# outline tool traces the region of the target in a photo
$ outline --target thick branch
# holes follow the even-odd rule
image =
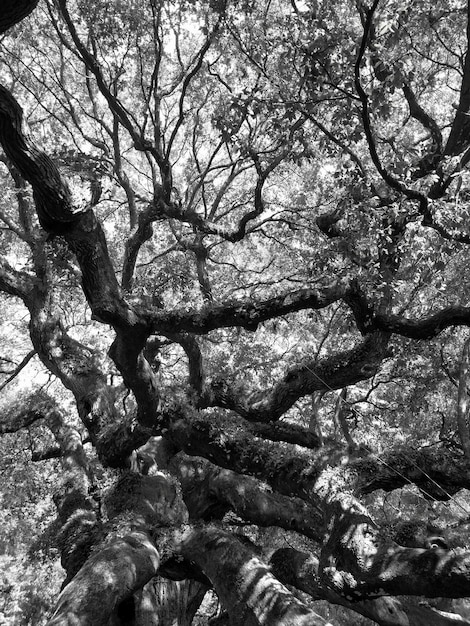
[[[454,326],[470,326],[470,307],[460,306],[446,307],[435,313],[415,319],[411,319],[402,315],[388,314],[374,311],[374,307],[360,287],[357,282],[353,282],[350,289],[343,298],[350,307],[355,317],[358,328],[364,333],[369,333],[375,330],[389,332],[415,339],[430,339],[438,335],[447,328]]]
[[[411,319],[398,315],[375,314],[370,326],[414,339],[430,339],[437,336],[446,329],[453,326],[470,326],[470,308],[462,306],[454,306],[445,308],[438,312],[425,317],[415,319]]]
[[[291,585],[319,600],[323,600],[346,607],[372,620],[381,626],[430,626],[466,626],[470,623],[456,614],[442,613],[422,603],[413,602],[409,599],[403,598],[384,597],[373,599],[365,599],[353,602],[348,600],[323,584],[319,576],[319,562],[315,556],[300,552],[292,548],[284,548],[276,551],[271,558],[270,563],[274,575],[282,582],[287,585]]]
[[[417,485],[427,494],[438,500],[447,500],[458,491],[463,488],[470,489],[470,472],[464,455],[453,449],[440,445],[420,449],[406,448],[376,455],[372,452],[367,456],[351,461],[350,467],[356,477],[353,489],[356,494],[363,494],[370,493],[378,489],[389,491],[411,484]]]
[[[38,216],[44,228],[52,234],[61,234],[77,257],[82,272],[83,290],[95,318],[113,325],[118,333],[113,349],[113,357],[127,384],[133,391],[139,404],[138,418],[147,423],[153,419],[158,406],[154,377],[146,360],[141,354],[150,331],[148,324],[133,311],[123,300],[109,255],[103,231],[92,210],[77,212],[72,205],[70,192],[53,162],[43,153],[38,151],[32,143],[26,139],[21,129],[22,111],[18,104],[7,90],[0,86],[0,140],[8,156],[21,173],[33,186]]]
[[[238,626],[244,625],[255,626],[286,626],[291,623],[300,626],[326,625],[325,620],[301,603],[281,584],[273,577],[268,568],[253,552],[247,544],[243,543],[234,536],[214,527],[208,527],[199,529],[190,529],[183,535],[179,550],[184,557],[196,563],[201,570],[209,577],[222,604],[229,612],[231,624]]]
[[[206,306],[199,310],[187,312],[183,310],[157,311],[151,313],[153,332],[164,334],[178,332],[188,332],[196,334],[205,334],[215,329],[229,327],[240,327],[253,331],[261,323],[272,318],[307,309],[322,309],[343,298],[350,292],[350,280],[339,280],[323,288],[315,289],[302,289],[257,302],[247,301],[220,305]]]
[[[306,361],[288,370],[284,377],[268,391],[243,391],[238,388],[233,389],[223,381],[215,380],[207,390],[206,406],[219,406],[232,409],[247,419],[263,422],[274,421],[283,415],[300,398],[318,391],[329,391],[346,387],[369,378],[375,374],[386,356],[389,336],[385,333],[372,333],[361,343],[350,350],[346,350],[320,360],[314,359]]]
[[[13,269],[7,261],[3,257],[0,260],[0,290],[10,295],[18,297],[22,299],[26,303],[28,302],[35,284],[33,276],[25,272]]]
[[[138,530],[121,538],[115,539],[111,544],[92,555],[71,582],[65,588],[60,595],[54,612],[46,626],[70,626],[70,624],[92,624],[96,626],[106,626],[116,606],[141,588],[157,573],[159,565],[159,555],[146,533]]]
[[[220,517],[229,509],[247,521],[262,526],[276,526],[289,530],[295,530],[317,541],[321,540],[322,535],[320,530],[323,524],[321,512],[303,501],[271,492],[256,479],[222,469],[201,458],[197,459],[180,454],[175,457],[171,465],[180,480],[184,499],[190,514],[195,519],[208,519]]]
[[[113,267],[108,252],[105,238],[100,224],[91,210],[79,211],[73,206],[69,188],[62,178],[56,166],[46,154],[38,150],[22,131],[22,110],[14,98],[4,87],[0,86],[0,141],[8,157],[26,180],[32,185],[39,220],[44,229],[52,235],[61,234],[77,257],[82,273],[84,293],[95,316],[110,323],[130,322],[129,312],[122,300]]]
[[[247,427],[255,436],[265,439],[273,441],[289,443],[312,449],[316,449],[323,445],[323,437],[320,437],[317,433],[296,424],[279,421],[275,423],[258,423],[256,422],[248,424]]]
[[[191,455],[201,456],[222,467],[233,470],[240,474],[247,474],[265,480],[276,490],[288,496],[296,496],[308,500],[316,481],[328,458],[326,451],[302,451],[296,446],[265,441],[254,437],[249,428],[244,428],[241,420],[221,415],[215,421],[213,415],[195,414],[191,416],[188,411],[177,409],[163,411],[161,427],[167,438],[180,449]]]
[[[147,336],[145,331],[139,332],[135,331],[132,333],[122,332],[118,334],[109,351],[109,355],[113,359],[121,374],[125,383],[133,391],[138,406],[137,419],[143,427],[153,427],[158,416],[160,408],[160,399],[156,377],[143,353]]]
[[[95,626],[107,626],[114,611],[120,603],[142,588],[158,572],[160,557],[151,537],[151,531],[155,526],[179,525],[187,520],[187,511],[172,481],[162,476],[141,476],[125,473],[106,498],[106,508],[112,523],[112,532],[104,545],[96,547],[80,570],[59,596],[57,606],[48,626],[69,626],[73,624],[88,624]]]
[[[203,357],[196,337],[189,334],[183,333],[180,334],[166,333],[166,337],[172,341],[180,344],[186,354],[188,361],[188,367],[189,371],[188,382],[192,390],[196,395],[198,400],[202,394],[205,377]]]
[[[33,345],[39,358],[49,370],[59,378],[63,385],[73,393],[77,404],[79,415],[95,443],[103,424],[116,420],[117,416],[113,403],[112,392],[101,369],[100,354],[91,349],[69,336],[55,311],[50,311],[51,303],[46,293],[41,290],[33,301],[30,310],[30,334]]]
[[[61,563],[67,574],[66,581],[70,581],[83,564],[88,556],[100,530],[100,525],[96,511],[96,504],[90,496],[92,481],[92,475],[79,433],[65,422],[59,409],[50,398],[51,409],[47,419],[48,425],[60,447],[63,476],[60,486],[54,498],[61,524],[61,528],[58,540],[61,547]]]

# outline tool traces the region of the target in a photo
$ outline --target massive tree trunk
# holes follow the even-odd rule
[[[250,152],[256,178],[252,211],[241,217],[235,230],[227,232],[175,201],[169,157],[157,140],[153,146],[108,85],[93,54],[81,40],[64,0],[56,4],[89,80],[92,75],[113,116],[160,175],[161,184],[154,180],[154,198],[133,222],[122,283],[118,281],[103,228],[91,205],[77,210],[68,185],[55,163],[25,134],[22,109],[10,91],[0,85],[0,142],[11,165],[31,185],[38,221],[50,240],[60,236],[80,266],[83,295],[94,319],[111,337],[107,356],[113,363],[112,376],[104,367],[105,356],[76,339],[61,318],[60,302],[50,277],[44,237],[33,232],[28,239],[35,275],[11,267],[5,259],[0,261],[0,289],[22,301],[30,314],[30,339],[41,363],[72,393],[80,420],[101,464],[114,473],[106,497],[98,495],[90,461],[77,430],[64,415],[64,409],[45,395],[33,396],[2,419],[1,432],[10,432],[43,419],[58,443],[48,456],[58,455],[62,463],[62,480],[55,498],[61,527],[59,539],[66,582],[48,622],[49,626],[140,626],[163,622],[176,612],[179,625],[188,624],[207,588],[213,588],[226,611],[231,626],[301,626],[326,624],[326,620],[293,592],[292,588],[363,614],[383,626],[431,623],[444,626],[460,621],[426,605],[398,600],[395,596],[468,597],[470,579],[470,552],[461,547],[408,545],[389,529],[378,525],[358,498],[379,489],[390,491],[411,483],[436,500],[449,500],[460,488],[470,488],[470,471],[465,454],[443,443],[417,450],[406,446],[379,455],[355,444],[342,411],[347,387],[372,378],[388,356],[392,332],[417,339],[434,336],[450,325],[470,325],[470,309],[457,306],[415,321],[385,311],[384,301],[377,309],[355,279],[340,276],[318,285],[254,300],[216,304],[206,268],[207,250],[185,244],[195,255],[204,304],[200,309],[165,308],[141,294],[131,298],[128,292],[139,247],[150,238],[152,221],[165,218],[188,224],[200,234],[217,235],[233,243],[244,238],[248,223],[263,213],[263,185],[284,154],[284,150],[268,164]],[[308,353],[301,363],[290,367],[265,389],[251,387],[235,377],[207,376],[196,337],[229,327],[254,332],[262,322],[300,312],[324,309],[340,302],[362,336],[327,357]],[[339,390],[338,413],[347,447],[336,439],[280,420],[300,399]],[[223,516],[230,512],[248,524],[298,533],[310,541],[310,551],[258,549]],[[181,345],[187,360],[189,384],[180,388],[160,384],[156,358],[160,338]],[[8,3],[0,21],[0,33],[34,10],[35,2]],[[225,8],[218,7],[219,16],[183,82],[183,95],[219,30]],[[356,64],[356,81],[368,142],[372,143],[366,91],[360,86],[361,55]],[[383,172],[374,147],[372,160],[390,186],[409,200],[424,200]],[[451,154],[459,153],[465,127],[454,122]],[[185,116],[182,98],[175,135]],[[119,375],[123,387],[113,386],[109,379]],[[370,25],[376,1],[363,22]],[[461,415],[462,440],[466,443],[465,420]]]

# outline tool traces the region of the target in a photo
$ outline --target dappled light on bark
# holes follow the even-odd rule
[[[470,291],[465,278],[470,268],[468,223],[470,78],[469,9],[463,2],[314,2],[176,1],[6,0],[0,12],[0,176],[4,192],[0,202],[0,394],[1,473],[8,479],[0,490],[8,536],[21,535],[18,545],[31,544],[31,564],[59,557],[65,574],[53,608],[36,612],[41,626],[182,626],[214,624],[276,626],[355,623],[355,613],[383,626],[470,624],[464,604],[470,596],[470,446],[468,414]],[[54,483],[55,522],[39,505],[32,485]],[[0,581],[0,599],[11,605],[9,579]],[[33,601],[20,598],[22,624]],[[8,483],[17,480],[20,496]]]

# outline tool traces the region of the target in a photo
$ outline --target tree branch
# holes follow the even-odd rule
[[[115,96],[111,92],[104,79],[103,75],[96,59],[88,50],[81,40],[78,34],[73,21],[68,11],[66,0],[59,0],[58,5],[62,16],[66,24],[73,41],[87,69],[95,76],[96,82],[100,91],[106,100],[113,114],[128,132],[134,143],[134,147],[138,150],[147,151],[154,157],[157,164],[159,166],[162,178],[162,185],[165,192],[165,198],[169,200],[172,186],[170,165],[166,155],[162,154],[158,148],[149,141],[143,137],[141,132],[136,126],[131,119],[128,112]]]
[[[10,265],[4,258],[0,258],[0,290],[10,295],[18,297],[26,303],[29,303],[35,285],[35,281],[33,276],[25,272],[13,269]]]
[[[352,602],[323,584],[319,575],[319,562],[316,557],[291,548],[283,548],[276,551],[272,556],[269,563],[275,576],[286,585],[291,585],[317,599],[327,600],[329,603],[341,605],[372,620],[380,626],[430,626],[468,626],[470,621],[463,619],[460,615],[440,612],[422,603],[413,602],[411,598],[404,598],[384,597],[373,599],[365,599]]]
[[[129,312],[122,300],[113,267],[109,256],[103,231],[92,210],[77,211],[72,204],[70,191],[55,165],[47,155],[37,149],[33,143],[26,138],[22,131],[22,110],[14,98],[4,87],[0,86],[0,141],[8,157],[33,188],[33,193],[40,223],[47,232],[53,235],[61,234],[77,257],[82,273],[84,293],[95,316],[108,322],[120,323],[129,321]]]
[[[41,419],[47,419],[52,409],[51,399],[46,394],[35,392],[29,395],[19,397],[16,403],[9,406],[8,409],[2,412],[2,419],[0,423],[0,434],[16,432],[21,429],[29,426]]]
[[[218,406],[231,409],[247,419],[263,422],[274,421],[283,415],[300,398],[318,391],[330,391],[343,388],[361,381],[366,380],[374,375],[387,355],[389,337],[387,333],[378,332],[368,335],[365,340],[350,350],[341,351],[327,358],[306,360],[300,364],[289,369],[280,381],[269,390],[242,390],[238,385],[230,386],[225,381],[216,379],[206,389],[205,406]]]
[[[219,305],[205,306],[197,311],[186,312],[180,309],[174,310],[149,312],[153,333],[162,334],[177,332],[187,332],[197,334],[205,334],[215,329],[229,327],[241,327],[254,332],[260,323],[272,318],[307,309],[321,309],[345,297],[350,292],[351,286],[349,279],[335,281],[324,287],[316,289],[303,289],[270,298],[260,302],[244,301]]]
[[[320,541],[322,536],[321,529],[323,524],[322,513],[302,500],[270,492],[257,480],[226,469],[222,469],[205,460],[178,454],[172,460],[170,467],[180,480],[184,499],[192,518],[207,520],[221,518],[227,510],[232,510],[246,521],[262,526],[274,526],[299,532],[312,539]]]
[[[425,176],[435,170],[442,158],[443,154],[442,134],[440,129],[435,120],[421,107],[411,86],[407,82],[403,82],[402,89],[409,106],[411,116],[421,123],[429,131],[431,136],[432,144],[427,155],[422,158],[418,164],[418,168],[413,174],[414,179]]]
[[[430,339],[437,336],[447,328],[455,326],[470,326],[470,308],[462,306],[454,306],[452,307],[447,307],[436,313],[416,319],[410,319],[403,316],[397,315],[376,314],[373,318],[371,326],[389,332],[414,339]]]
[[[458,107],[452,125],[451,129],[444,151],[444,155],[454,156],[458,155],[468,147],[470,142],[470,54],[467,49],[465,60]],[[467,46],[470,42],[470,6],[467,6],[467,28],[466,32],[467,38]]]
[[[37,354],[36,350],[31,350],[24,358],[7,379],[0,384],[0,391],[4,389],[26,366],[33,357]]]
[[[60,594],[54,613],[47,626],[68,626],[72,623],[104,625],[108,624],[114,611],[119,608],[120,603],[142,588],[157,573],[160,563],[160,557],[152,538],[152,529],[157,526],[179,525],[187,520],[187,512],[172,480],[162,476],[141,476],[125,473],[107,496],[106,508],[113,524],[113,529],[107,542],[97,546],[78,572]]]
[[[178,551],[187,559],[194,562],[208,577],[213,582],[216,593],[236,624],[269,624],[275,626],[291,623],[297,626],[326,626],[326,621],[297,600],[293,595],[270,574],[269,569],[253,552],[248,545],[230,534],[214,527],[190,529],[183,534]]]

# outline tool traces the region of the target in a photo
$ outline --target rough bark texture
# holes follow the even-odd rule
[[[157,573],[159,565],[159,555],[149,537],[143,532],[136,531],[118,539],[91,556],[60,595],[54,614],[48,622],[48,626],[103,626],[107,625],[113,612],[120,603],[142,588]]]
[[[260,526],[278,526],[287,530],[295,530],[315,540],[321,540],[323,520],[320,510],[297,498],[288,497],[272,492],[262,483],[252,478],[216,466],[201,458],[193,458],[181,455],[177,455],[172,462],[175,474],[179,477],[185,502],[193,519],[213,519],[221,518],[225,512],[231,510],[244,519]]]
[[[95,496],[93,474],[79,434],[63,417],[62,408],[45,396],[24,400],[22,406],[1,418],[0,433],[12,432],[43,419],[58,442],[51,452],[61,458],[63,476],[55,498],[61,527],[59,539],[67,578],[48,626],[89,626],[156,623],[157,601],[155,575],[198,579],[188,616],[211,584],[227,611],[230,626],[309,626],[326,622],[293,595],[283,583],[358,612],[384,626],[431,623],[444,626],[459,621],[434,609],[387,597],[393,595],[467,597],[470,583],[470,554],[462,549],[403,545],[376,524],[357,498],[381,488],[387,491],[412,483],[436,500],[449,500],[461,487],[470,487],[468,457],[442,444],[415,451],[405,447],[379,455],[355,444],[343,413],[347,387],[373,378],[387,357],[392,333],[416,339],[432,338],[451,326],[470,325],[470,307],[452,306],[415,320],[391,312],[391,283],[400,263],[397,250],[409,219],[384,221],[391,235],[378,256],[386,286],[377,305],[350,275],[285,293],[273,289],[263,299],[217,303],[208,268],[209,251],[205,234],[233,243],[243,240],[250,224],[264,213],[263,187],[269,175],[290,150],[283,148],[266,163],[250,151],[254,176],[252,209],[234,220],[234,229],[227,229],[176,201],[171,169],[171,147],[187,113],[184,98],[222,24],[225,6],[218,6],[216,22],[183,77],[178,119],[166,143],[157,131],[153,145],[119,99],[100,68],[92,43],[84,43],[64,0],[55,6],[64,22],[56,29],[82,62],[87,76],[108,106],[112,119],[113,150],[118,154],[120,129],[153,165],[154,198],[137,214],[135,195],[116,155],[114,172],[127,196],[131,226],[120,285],[93,202],[79,209],[74,205],[68,183],[55,163],[29,136],[23,124],[23,111],[13,95],[0,85],[0,140],[19,188],[30,183],[39,223],[50,239],[61,238],[80,266],[83,295],[94,319],[112,333],[108,355],[120,376],[121,388],[110,383],[102,354],[74,338],[63,321],[45,253],[45,235],[37,235],[22,198],[24,241],[31,251],[31,273],[13,268],[5,259],[0,259],[0,290],[22,301],[30,314],[29,335],[40,362],[73,394],[79,417],[101,462],[121,472],[104,500]],[[337,302],[355,325],[348,347],[321,358],[319,350],[287,369],[265,388],[243,385],[236,375],[207,378],[199,336],[229,328],[255,332],[262,323],[275,318],[324,309]],[[153,221],[167,218],[192,227],[194,240],[178,242],[181,248],[194,254],[203,307],[165,309],[158,298],[130,297],[140,247],[151,239]],[[364,32],[355,64],[355,85],[372,164],[394,193],[417,206],[424,223],[448,239],[450,235],[433,221],[426,196],[393,177],[381,163],[372,128],[369,97],[361,83],[361,68],[371,35],[378,0],[368,9],[360,6]],[[277,551],[268,566],[249,542],[207,521],[220,520],[231,511],[245,522],[295,531],[320,544],[318,557],[291,550]],[[337,417],[347,446],[322,436],[317,414],[310,422],[316,433],[278,421],[304,396],[319,396],[340,389]],[[469,146],[470,60],[466,54],[459,106],[443,153],[458,156]],[[179,343],[188,365],[187,386],[164,388],[158,376],[157,352],[164,341]],[[412,116],[431,132],[433,142],[441,150],[443,136],[408,84],[401,85]],[[36,1],[6,1],[0,19],[1,34],[35,9]],[[341,209],[315,219],[319,228],[330,240],[345,236],[338,225]],[[468,456],[464,371],[461,377],[461,439]],[[306,120],[302,116],[291,125],[287,144]],[[433,197],[442,197],[449,182],[441,177]],[[157,434],[163,446],[153,446]],[[456,240],[469,243],[467,234]],[[382,209],[389,199],[380,197]],[[165,467],[173,476],[158,471]]]
[[[381,626],[427,626],[431,625],[440,626],[465,625],[470,622],[456,615],[445,614],[423,603],[414,602],[406,598],[401,599],[390,597],[385,597],[351,602],[333,590],[323,584],[318,574],[319,566],[318,559],[311,555],[305,554],[290,548],[277,550],[272,556],[270,562],[273,572],[284,584],[291,585],[303,591],[316,599],[325,599],[334,604],[338,604],[358,613],[372,620]]]
[[[269,570],[250,548],[231,535],[214,528],[190,530],[183,536],[180,549],[182,555],[196,563],[206,574],[213,583],[216,591],[224,606],[228,608],[231,626],[245,625],[256,626],[263,624],[274,626],[304,626],[325,625],[326,621],[303,605],[292,596],[289,591],[272,576]]]

